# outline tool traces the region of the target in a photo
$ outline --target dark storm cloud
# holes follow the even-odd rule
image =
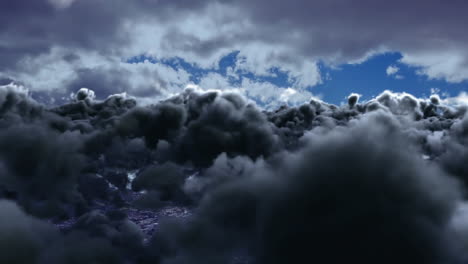
[[[79,144],[79,140],[78,136],[71,133],[60,134],[57,132],[35,125],[21,125],[8,128],[2,128],[0,135],[0,155],[4,165],[5,170],[1,178],[1,185],[11,192],[17,193],[19,201],[24,201],[24,206],[31,211],[40,210],[41,206],[46,206],[50,203],[58,202],[61,199],[70,201],[74,200],[74,184],[81,170],[84,166],[84,157],[78,153]],[[33,200],[37,202],[36,205]]]
[[[9,202],[4,200],[0,200],[0,232],[1,236],[0,241],[0,261],[3,263],[19,264],[24,263],[34,263],[44,251],[50,242],[54,241],[59,235],[57,231],[51,226],[41,221],[28,216],[16,206],[13,202]]]
[[[451,238],[447,237],[449,221],[459,197],[456,183],[436,167],[428,166],[404,141],[400,130],[393,130],[392,116],[379,112],[365,118],[349,128],[339,128],[328,133],[314,131],[303,138],[304,149],[297,153],[283,153],[267,166],[259,164],[251,170],[246,170],[211,193],[203,200],[195,217],[189,225],[185,224],[179,228],[173,224],[161,228],[161,234],[155,236],[154,246],[168,256],[167,263],[225,263],[240,253],[254,258],[254,263],[313,262],[341,263],[347,261],[366,263],[416,263],[457,263],[458,259],[451,252]],[[213,170],[222,170],[219,163],[215,163]]]
[[[0,125],[1,129],[0,136],[0,159],[3,166],[0,176],[0,186],[8,193],[15,196],[28,211],[38,214],[48,214],[63,210],[60,200],[68,201],[75,200],[73,191],[75,180],[78,176],[83,165],[84,156],[80,155],[78,151],[81,143],[79,134],[60,130],[66,127],[67,121],[51,113],[30,98],[27,93],[16,86],[10,85],[1,87],[0,94]]]
[[[233,93],[228,93],[220,94],[214,92],[198,95],[193,92],[187,105],[188,116],[187,131],[181,140],[178,152],[182,161],[188,160],[199,166],[205,166],[211,163],[213,159],[223,152],[234,155],[246,155],[252,158],[270,155],[278,146],[278,138],[274,133],[274,129],[257,107],[246,102],[240,95]]]
[[[80,193],[86,183],[83,179],[86,171],[93,170],[88,161],[90,135],[84,135],[84,132],[92,133],[95,129],[88,121],[72,121],[78,117],[90,118],[94,111],[87,105],[93,103],[91,99],[85,98],[60,109],[67,112],[68,116],[64,117],[59,110],[52,111],[32,100],[24,89],[14,85],[0,86],[0,146],[0,160],[1,168],[0,179],[1,197],[8,197],[14,199],[30,213],[41,216],[64,216],[78,214],[85,206],[83,196],[86,192]],[[111,110],[113,101],[119,101],[114,96],[103,102],[97,107],[106,108],[102,112]],[[111,112],[110,116],[117,115],[119,111]],[[121,107],[125,110],[125,104]]]
[[[230,92],[207,92],[191,89],[153,105],[139,106],[135,100],[124,95],[113,95],[104,100],[96,99],[92,90],[80,88],[69,103],[51,108],[34,101],[20,85],[0,86],[0,197],[10,200],[5,215],[14,215],[30,224],[12,228],[22,234],[16,241],[30,252],[28,261],[32,263],[72,263],[73,258],[85,262],[136,263],[226,263],[232,260],[258,264],[308,261],[336,263],[351,261],[366,263],[460,263],[467,255],[461,250],[467,246],[463,235],[468,228],[460,211],[466,202],[467,174],[466,162],[468,126],[465,106],[454,106],[439,98],[416,98],[408,94],[387,91],[368,101],[361,102],[355,94],[350,95],[348,104],[336,106],[314,99],[298,107],[282,107],[273,111],[262,110],[238,94]],[[147,216],[164,208],[187,206],[195,211],[191,219],[160,222],[159,218],[142,219],[126,213],[133,212]],[[51,227],[21,212],[17,205],[31,215],[69,223],[62,231],[50,231],[51,236],[41,233]],[[153,233],[147,227],[144,235],[137,225],[146,225],[152,221],[159,223],[154,236],[144,243]],[[12,263],[25,261],[26,256],[4,255]],[[12,225],[1,222],[0,232],[8,233]],[[9,244],[1,244],[0,251],[9,252]]]
[[[136,107],[121,117],[116,127],[116,131],[123,137],[143,137],[148,147],[155,148],[160,140],[170,140],[176,137],[179,131],[183,126],[186,118],[186,113],[184,108],[180,105],[168,102],[166,103],[162,103],[155,106],[147,107]]]
[[[279,176],[286,178],[280,188],[285,188],[267,201],[266,210],[260,230],[260,263],[283,263],[287,261],[295,262],[307,259],[332,263],[339,263],[351,259],[365,263],[406,263],[423,262],[428,263],[451,262],[450,249],[446,235],[446,229],[457,199],[457,189],[449,177],[435,167],[430,167],[410,148],[401,133],[401,127],[395,130],[393,117],[374,113],[353,124],[349,129],[337,129],[331,132],[306,135],[304,139],[308,146]],[[432,186],[439,186],[436,192],[432,192]],[[284,240],[289,241],[287,245],[281,246]]]
[[[175,164],[171,163],[166,163],[157,166],[153,166],[146,168],[133,180],[132,185],[132,189],[136,191],[140,191],[144,190],[149,191],[156,191],[160,193],[160,200],[176,200],[183,195],[183,191],[181,189],[186,177],[180,167]]]
[[[82,217],[71,231],[66,234],[62,234],[53,226],[40,220],[25,214],[20,208],[12,202],[0,200],[0,232],[1,236],[0,243],[0,260],[4,263],[21,264],[25,263],[50,264],[95,263],[125,263],[120,250],[129,250],[139,251],[138,244],[142,242],[140,229],[126,219],[120,219],[91,213]],[[128,243],[134,244],[130,247]]]

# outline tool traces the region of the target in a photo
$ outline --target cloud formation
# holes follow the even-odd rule
[[[442,100],[436,94],[428,98],[417,98],[409,94],[387,91],[368,101],[359,100],[359,94],[350,94],[347,104],[337,106],[315,99],[296,107],[283,106],[273,110],[263,110],[237,92],[208,91],[192,88],[156,104],[143,106],[124,94],[111,95],[105,100],[95,99],[93,90],[79,89],[71,102],[53,108],[34,101],[23,87],[11,84],[0,88],[0,213],[6,217],[0,224],[0,232],[13,239],[0,244],[1,255],[10,263],[71,263],[77,259],[87,262],[136,263],[275,263],[310,261],[337,263],[345,261],[396,263],[459,263],[467,259],[465,195],[468,182],[466,160],[468,140],[466,106]],[[31,254],[17,254],[25,250]]]
[[[409,66],[428,78],[457,83],[468,79],[468,54],[465,30],[467,4],[460,0],[446,2],[427,0],[424,4],[381,0],[256,1],[204,0],[189,1],[115,0],[6,0],[0,2],[0,201],[0,263],[95,263],[244,263],[269,264],[295,262],[360,263],[464,263],[468,258],[467,192],[468,182],[468,138],[467,94],[446,98],[436,94],[421,99],[410,94],[385,91],[367,101],[353,92],[341,106],[333,105],[314,97],[309,88],[327,81],[321,68],[361,63],[383,52],[400,52],[403,58],[386,69],[387,76],[400,79],[400,66]],[[280,77],[285,79],[283,85],[268,81]],[[224,68],[222,58],[233,60]]]

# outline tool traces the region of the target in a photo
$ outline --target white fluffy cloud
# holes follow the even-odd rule
[[[405,54],[401,60],[404,63],[417,68],[419,74],[424,75],[431,79],[442,79],[449,82],[458,83],[468,79],[468,50],[464,51],[455,49],[451,50],[437,51],[437,50]]]

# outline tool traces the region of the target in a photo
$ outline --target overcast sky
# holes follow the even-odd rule
[[[37,0],[7,0],[0,2],[0,83],[8,83],[14,81],[23,85],[33,93],[61,98],[83,87],[95,90],[98,97],[104,98],[110,94],[126,92],[146,102],[169,96],[182,90],[188,85],[197,85],[204,89],[236,89],[261,104],[268,105],[303,102],[314,96],[339,104],[350,92],[357,92],[366,97],[371,97],[386,89],[412,92],[419,96],[429,96],[433,91],[453,96],[466,89],[468,77],[468,37],[464,27],[468,22],[468,2],[461,0],[394,1],[374,0],[316,0],[312,1],[298,0],[285,1],[275,0],[238,1],[226,0]]]

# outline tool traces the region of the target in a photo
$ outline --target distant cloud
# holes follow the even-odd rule
[[[447,47],[445,50],[441,51],[436,50],[422,51],[409,54],[405,54],[401,60],[401,62],[416,68],[419,75],[423,75],[429,77],[429,79],[444,80],[453,83],[459,83],[468,80],[468,50],[465,50],[465,47]]]
[[[390,66],[387,67],[386,72],[388,76],[390,76],[396,74],[399,70],[399,68],[395,66],[390,65]]]
[[[387,67],[386,72],[387,76],[393,76],[394,78],[399,80],[404,79],[404,76],[400,74],[396,74],[400,71],[400,68],[396,66],[392,65],[391,65]]]

